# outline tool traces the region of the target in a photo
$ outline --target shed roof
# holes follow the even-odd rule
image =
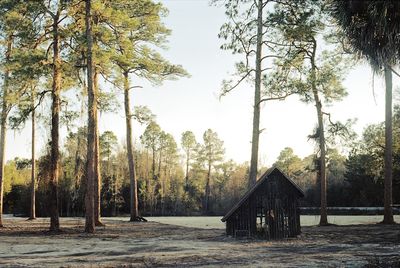
[[[283,175],[283,177],[289,181],[299,193],[301,197],[304,197],[304,193],[302,189],[291,179],[283,172],[277,167],[272,167],[263,174],[260,178],[244,195],[236,204],[221,220],[223,223],[252,195],[255,191],[274,171],[278,171],[279,173]]]

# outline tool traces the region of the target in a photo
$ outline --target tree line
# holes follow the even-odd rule
[[[231,160],[225,160],[223,142],[213,130],[209,129],[205,131],[201,141],[197,141],[193,132],[189,131],[182,133],[181,140],[177,143],[172,135],[163,131],[154,119],[146,123],[146,128],[135,145],[136,150],[134,156],[138,187],[138,208],[142,215],[220,215],[238,200],[246,189],[246,184],[248,177],[248,165],[235,163]],[[115,134],[111,131],[105,131],[99,136],[101,188],[100,199],[101,215],[106,216],[124,215],[130,212],[130,189],[129,168],[126,159],[127,147],[119,142]],[[75,132],[70,132],[61,151],[60,164],[63,168],[59,182],[59,210],[61,216],[84,216],[84,203],[85,191],[84,186],[87,149],[83,142],[87,135],[87,127],[81,127]],[[5,167],[6,182],[4,204],[6,213],[28,216],[30,209],[31,183],[29,175],[32,169],[31,160],[17,158],[8,162]],[[50,147],[37,161],[37,193],[36,210],[38,216],[48,216],[46,205],[46,190],[48,179],[48,166],[50,159]]]
[[[155,118],[151,117],[135,146],[136,150],[134,156],[138,181],[138,208],[143,216],[198,215],[222,215],[239,200],[245,191],[249,175],[249,163],[236,163],[232,160],[225,160],[223,142],[214,131],[209,129],[203,133],[202,140],[198,141],[192,131],[185,131],[177,143],[171,134],[167,133],[155,122]],[[327,182],[328,206],[333,207],[377,207],[383,205],[384,174],[383,164],[384,146],[384,124],[380,123],[367,126],[361,136],[349,146],[350,153],[347,157],[333,147],[327,149]],[[130,213],[130,191],[129,170],[126,158],[126,146],[120,143],[113,131],[104,131],[99,138],[102,185],[101,183],[101,215],[106,216],[126,215]],[[84,190],[82,186],[85,172],[86,148],[82,144],[86,136],[87,128],[80,128],[75,132],[69,132],[61,152],[61,165],[64,171],[60,176],[59,187],[60,216],[84,216]],[[317,207],[320,202],[320,189],[317,175],[318,169],[318,157],[314,154],[301,158],[295,154],[292,148],[288,147],[282,150],[273,165],[281,169],[305,191],[305,197],[301,202],[301,206]],[[16,158],[5,165],[6,178],[4,204],[6,213],[28,216],[30,209],[31,186],[30,175],[32,169],[31,160]],[[37,214],[43,217],[48,216],[46,205],[47,168],[49,161],[49,153],[38,158]],[[395,203],[400,203],[399,161],[394,163],[394,192],[393,199]],[[394,133],[399,133],[400,109],[397,105],[394,111]],[[400,145],[397,137],[394,141],[394,159],[400,157]],[[261,173],[269,168],[261,167]]]

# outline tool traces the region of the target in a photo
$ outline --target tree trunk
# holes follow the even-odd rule
[[[187,152],[186,167],[185,185],[185,192],[188,192],[189,175],[189,167],[190,155],[190,151],[188,148]]]
[[[392,73],[390,67],[386,66],[384,71],[385,73],[386,95],[385,98],[385,139],[384,164],[385,175],[384,182],[384,218],[382,223],[387,224],[393,224],[394,222],[392,207],[392,188],[393,166],[392,153],[393,149],[392,132]]]
[[[161,171],[162,159],[162,149],[160,146],[159,152],[158,167],[157,175],[160,180],[161,175]]]
[[[315,60],[316,54],[317,44],[315,40],[313,40],[313,48],[311,60],[311,66],[312,88],[313,94],[317,113],[318,127],[317,133],[318,133],[320,152],[320,157],[319,161],[320,165],[319,168],[320,183],[321,187],[320,214],[320,221],[319,225],[323,226],[328,225],[327,212],[327,192],[326,169],[326,151],[324,131],[322,104],[320,99],[316,85],[316,69]]]
[[[95,164],[96,130],[95,124],[97,109],[95,91],[93,83],[94,79],[93,69],[92,54],[93,40],[91,22],[91,0],[86,0],[86,14],[85,18],[86,26],[87,50],[87,69],[88,91],[88,127],[87,150],[87,170],[86,183],[85,206],[85,232],[93,233],[95,228],[94,207],[94,185],[96,173],[95,168],[96,168]]]
[[[35,117],[34,98],[33,100],[33,107],[31,116],[32,118],[31,140],[32,143],[31,148],[31,155],[32,153],[31,160],[31,166],[32,164],[31,173],[31,201],[30,216],[30,220],[36,219],[35,204],[36,183],[35,174],[36,170],[35,153]]]
[[[95,226],[105,226],[101,221],[101,183],[100,160],[99,136],[98,117],[98,113],[96,108],[94,124],[95,130],[95,146],[94,161],[95,169],[94,192],[94,208]],[[97,97],[99,93],[98,80],[98,74],[95,70],[94,75],[94,80],[93,85],[96,99],[95,99],[93,104],[97,106]]]
[[[209,210],[209,206],[210,190],[211,190],[210,187],[211,168],[211,163],[209,163],[208,166],[208,170],[206,182],[205,193],[204,205],[204,209],[203,209],[205,214],[208,214]]]
[[[115,176],[113,176],[113,215],[116,216],[117,216],[117,177]]]
[[[262,71],[261,69],[262,45],[263,23],[263,18],[262,14],[263,8],[263,0],[258,0],[258,6],[257,29],[257,36],[256,55],[255,92],[254,96],[253,125],[252,139],[251,160],[250,165],[249,184],[249,188],[253,186],[256,183],[258,170],[258,157],[259,137],[260,133],[259,129],[260,121],[260,111],[261,89],[261,75]]]
[[[130,106],[129,85],[129,74],[126,72],[124,72],[124,102],[125,110],[126,128],[127,150],[128,166],[129,170],[130,186],[130,221],[138,221],[139,219],[138,202],[137,181],[135,169],[134,151],[132,139],[132,129],[131,110]]]
[[[58,196],[59,159],[59,128],[60,106],[61,77],[61,69],[60,46],[60,40],[58,24],[59,22],[60,11],[58,11],[54,18],[53,25],[53,73],[52,96],[52,108],[51,131],[51,153],[49,191],[49,203],[50,225],[50,231],[59,231],[60,226],[59,225]]]
[[[3,208],[4,174],[5,156],[6,136],[7,118],[9,110],[8,103],[8,94],[9,70],[6,68],[4,76],[2,108],[0,122],[1,131],[0,132],[0,227],[3,227]],[[7,63],[10,59],[12,47],[12,36],[10,35],[7,39],[7,49],[5,55],[5,59]]]
[[[154,146],[152,149],[152,159],[153,157],[152,162],[152,179],[154,180],[156,178],[155,175],[155,168],[156,154],[156,150]]]

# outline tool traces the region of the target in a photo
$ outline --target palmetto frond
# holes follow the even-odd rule
[[[376,71],[381,69],[384,65],[393,65],[398,63],[400,52],[400,1],[394,0],[331,0],[330,10],[332,15],[335,19],[347,37],[347,40],[352,48],[358,55],[366,57]]]

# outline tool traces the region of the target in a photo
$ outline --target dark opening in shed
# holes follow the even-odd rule
[[[298,236],[301,231],[300,222],[299,199],[304,197],[304,192],[287,176],[279,168],[272,168],[265,173],[261,177],[257,182],[221,220],[226,223],[226,231],[227,235],[238,236],[256,236],[268,239],[279,239]]]

